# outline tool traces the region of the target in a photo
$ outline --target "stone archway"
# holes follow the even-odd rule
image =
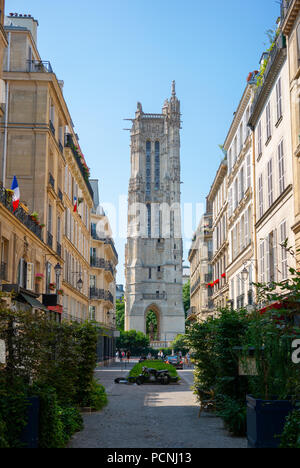
[[[149,335],[150,342],[156,341],[160,341],[161,327],[161,314],[160,310],[158,306],[154,304],[150,304],[147,308],[145,312],[145,333],[148,337]]]

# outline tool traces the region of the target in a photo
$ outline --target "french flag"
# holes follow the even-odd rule
[[[77,197],[74,197],[74,213],[78,212],[77,211],[78,203],[77,201]]]
[[[12,198],[13,208],[13,212],[14,212],[18,209],[20,201],[20,192],[16,176],[14,176],[12,184],[11,189],[14,193]]]

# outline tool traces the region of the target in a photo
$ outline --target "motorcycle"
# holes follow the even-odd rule
[[[143,367],[142,372],[136,379],[136,381],[137,385],[141,385],[145,383],[157,383],[163,385],[168,385],[171,383],[172,379],[170,375],[168,370],[159,370],[152,368]]]

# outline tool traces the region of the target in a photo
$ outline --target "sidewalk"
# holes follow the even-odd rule
[[[185,370],[179,372],[182,379],[181,384],[176,386],[126,385],[116,385],[113,380],[117,377],[126,377],[128,370],[135,364],[131,362],[127,368],[119,363],[112,365],[108,368],[96,369],[96,377],[106,388],[109,401],[108,405],[102,412],[84,415],[85,429],[80,433],[75,435],[70,444],[69,448],[211,448],[247,448],[247,443],[246,439],[233,438],[224,430],[222,420],[206,413],[198,419],[198,405],[190,388],[193,382],[193,375],[192,370]]]

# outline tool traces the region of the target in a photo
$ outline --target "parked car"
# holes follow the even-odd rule
[[[183,361],[179,356],[175,355],[176,356],[168,356],[165,361],[166,365],[167,364],[173,365],[176,369],[183,369]]]

